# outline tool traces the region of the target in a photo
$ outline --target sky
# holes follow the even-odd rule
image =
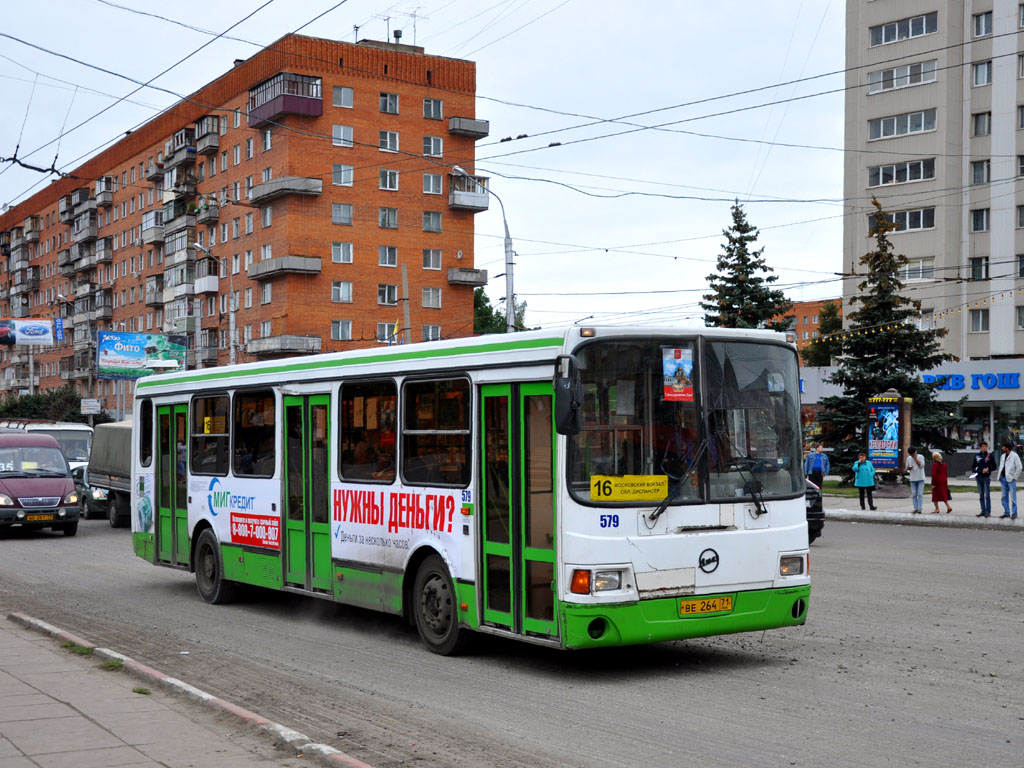
[[[490,121],[490,136],[477,142],[476,174],[490,176],[491,189],[502,200],[514,251],[514,292],[527,305],[526,326],[548,328],[578,324],[703,325],[699,301],[715,268],[734,199],[741,201],[750,223],[761,230],[758,244],[791,301],[840,296],[842,252],[843,33],[845,4],[839,0],[735,0],[719,3],[672,0],[413,0],[177,0],[173,4],[131,0],[49,0],[44,4],[6,2],[0,35],[1,157],[16,155],[26,163],[70,171],[128,131],[226,71],[236,58],[244,58],[289,32],[353,42],[355,37],[384,40],[401,28],[403,43],[423,46],[426,53],[468,59],[477,63],[477,118]],[[489,270],[488,295],[497,306],[505,296],[502,206],[493,204],[476,218],[476,267]],[[0,162],[0,206],[16,203],[44,186],[52,177]],[[145,83],[166,69],[151,85],[116,103],[139,86],[118,74]]]

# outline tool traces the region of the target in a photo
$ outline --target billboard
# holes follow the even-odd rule
[[[31,344],[53,346],[55,342],[54,337],[53,324],[50,319],[36,318],[0,318],[0,345],[10,346]]]
[[[172,369],[166,361],[175,361],[180,369],[184,369],[187,346],[187,337],[182,335],[145,334],[100,331],[97,335],[97,379],[136,379],[157,373],[165,373]],[[150,365],[155,361],[162,361],[154,365]]]

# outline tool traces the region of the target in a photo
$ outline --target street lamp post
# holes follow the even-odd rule
[[[503,220],[504,230],[505,275],[506,291],[506,332],[512,332],[516,330],[513,282],[513,249],[503,203],[500,197],[488,187],[484,186],[485,191],[494,197],[499,203]],[[453,165],[452,170],[458,175],[471,180],[476,181],[466,170],[457,165]]]
[[[197,243],[194,243],[196,248],[205,253],[216,261],[218,265],[223,264],[228,275],[229,279],[229,364],[233,366],[236,362],[235,341],[235,310],[233,284],[233,274],[225,258],[214,257],[211,250]],[[199,346],[197,342],[196,346],[197,364],[198,362]],[[199,318],[197,315],[196,320],[198,330],[199,324]],[[200,333],[197,329],[197,340],[199,337]]]

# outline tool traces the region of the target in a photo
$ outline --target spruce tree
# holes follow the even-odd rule
[[[943,432],[957,421],[948,415],[946,405],[936,401],[936,390],[942,382],[924,383],[920,374],[954,358],[940,351],[939,339],[947,333],[946,329],[922,329],[917,326],[921,304],[902,295],[904,286],[899,277],[900,268],[908,263],[905,256],[893,253],[888,235],[896,227],[877,201],[873,201],[876,211],[871,233],[875,238],[875,249],[859,259],[864,278],[849,303],[861,306],[847,316],[848,326],[842,337],[842,347],[838,368],[827,380],[842,387],[843,395],[822,398],[819,419],[823,440],[833,446],[832,466],[834,472],[849,480],[857,453],[866,449],[865,421],[868,398],[894,388],[904,397],[913,397],[912,445],[936,447],[945,452],[956,448],[958,443]]]
[[[831,365],[831,360],[840,356],[842,348],[841,336],[842,326],[842,319],[839,312],[839,305],[835,302],[829,301],[824,303],[820,311],[819,330],[819,338],[801,350],[801,356],[806,365],[823,367]]]
[[[709,327],[742,328],[765,328],[781,331],[786,330],[788,322],[780,318],[793,306],[782,291],[769,287],[779,279],[763,258],[764,247],[751,251],[758,238],[758,229],[747,222],[744,210],[738,201],[731,207],[732,225],[722,232],[726,239],[716,265],[717,273],[706,276],[712,292],[703,295],[704,301],[699,304],[705,312],[705,325]]]

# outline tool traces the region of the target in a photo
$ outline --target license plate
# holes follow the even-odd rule
[[[29,514],[24,518],[28,522],[51,521],[55,518],[52,514]]]
[[[682,599],[680,602],[679,613],[680,617],[729,611],[733,609],[733,596],[718,596],[720,597],[704,598]]]

